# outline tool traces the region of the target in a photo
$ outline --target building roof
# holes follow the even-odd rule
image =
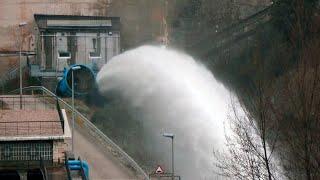
[[[89,30],[106,29],[114,31],[119,31],[120,29],[120,17],[95,16],[89,16],[67,15],[57,15],[39,14],[35,14],[34,17],[37,24],[40,30]]]
[[[14,137],[23,136],[58,136],[63,135],[63,130],[61,121],[60,121],[58,112],[55,110],[43,109],[45,110],[0,110],[0,136],[5,137],[9,137],[16,136]]]

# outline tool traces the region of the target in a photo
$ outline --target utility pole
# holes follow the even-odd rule
[[[171,139],[172,144],[171,148],[172,152],[171,151],[172,155],[171,161],[172,165],[172,180],[174,180],[175,177],[174,172],[174,134],[170,133],[164,133],[163,136]]]
[[[22,56],[22,49],[23,37],[22,28],[26,25],[28,24],[25,22],[21,22],[20,24],[19,22],[20,38],[20,43],[19,58],[19,82],[20,94],[19,92],[20,96],[20,109],[22,109],[22,93],[23,95],[22,90],[22,58],[21,60]]]
[[[72,82],[72,152],[74,155],[74,137],[75,121],[75,112],[74,97],[74,71],[81,69],[81,67],[79,66],[75,66],[71,68]]]

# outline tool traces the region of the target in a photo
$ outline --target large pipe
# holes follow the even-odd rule
[[[76,96],[82,96],[88,94],[90,91],[95,85],[95,76],[92,70],[88,67],[84,65],[73,65],[69,67],[71,68],[65,70],[63,76],[63,77],[58,83],[57,87],[56,92],[58,96],[70,97],[72,94],[72,71],[73,71],[74,83],[74,92]],[[77,66],[81,67],[79,68],[81,69],[73,70],[72,70],[72,68]]]
[[[87,162],[86,161],[74,160],[68,160],[68,165],[71,171],[72,170],[80,170],[82,165],[83,168],[86,176],[87,177],[89,177],[89,166]]]

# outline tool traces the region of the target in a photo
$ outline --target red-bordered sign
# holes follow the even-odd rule
[[[163,168],[159,165],[158,165],[155,171],[155,174],[163,174],[164,172]]]

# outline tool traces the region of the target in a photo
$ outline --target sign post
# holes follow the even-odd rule
[[[155,174],[164,174],[164,170],[163,169],[159,164],[155,172]]]
[[[175,177],[173,178],[179,180],[182,178],[179,176],[175,176],[175,175],[173,176],[172,173],[166,173],[164,169],[163,170],[162,166],[158,165],[156,169],[150,174],[149,173],[149,177],[151,180],[154,179],[160,180],[161,179],[166,180],[170,180],[168,179],[172,180],[172,177]]]

